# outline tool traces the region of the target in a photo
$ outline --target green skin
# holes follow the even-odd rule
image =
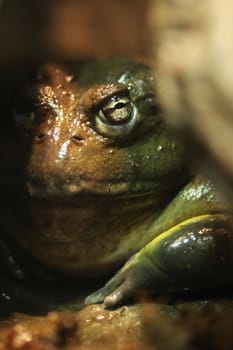
[[[63,66],[49,65],[41,68],[38,73],[30,75],[22,87],[15,104],[16,116],[14,125],[19,142],[8,136],[3,147],[9,152],[2,158],[7,159],[1,181],[4,186],[6,204],[2,220],[11,239],[25,251],[44,266],[66,275],[95,277],[111,273],[114,277],[102,288],[86,298],[85,304],[102,303],[107,307],[112,307],[124,302],[142,289],[156,292],[204,289],[213,289],[233,284],[229,279],[233,265],[233,236],[230,227],[232,216],[225,203],[218,195],[212,183],[199,176],[192,178],[187,170],[187,160],[184,150],[161,118],[159,107],[154,94],[154,78],[147,66],[119,59],[95,60]],[[14,259],[2,260],[16,277],[24,274]],[[20,205],[13,200],[16,193],[24,199]]]

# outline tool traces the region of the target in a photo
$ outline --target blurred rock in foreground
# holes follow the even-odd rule
[[[51,312],[45,317],[33,317],[15,313],[10,320],[2,322],[0,336],[0,350],[93,350],[108,350],[112,349],[139,350],[183,350],[204,349],[233,350],[233,337],[232,333],[233,321],[233,312],[226,309],[230,306],[213,304],[204,301],[200,303],[181,304],[174,307],[151,303],[119,308],[115,310],[106,310],[100,305],[89,306],[78,312]]]
[[[181,134],[189,146],[195,158],[189,161],[191,166],[197,162],[208,175],[218,182],[232,201],[233,197],[233,71],[232,67],[233,57],[233,3],[226,0],[220,2],[216,0],[199,2],[200,1],[186,0],[155,0],[153,9],[150,14],[154,39],[153,45],[159,70],[158,88],[161,101],[164,108],[166,118]]]

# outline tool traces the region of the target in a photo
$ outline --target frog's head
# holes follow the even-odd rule
[[[6,161],[2,171],[5,175],[4,184],[4,211],[3,220],[10,237],[31,255],[44,264],[69,274],[91,276],[97,273],[108,273],[118,267],[130,256],[155,237],[153,230],[145,233],[159,213],[181,186],[186,177],[184,170],[183,148],[176,141],[162,119],[158,103],[154,94],[154,79],[148,66],[117,59],[102,60],[95,60],[62,65],[46,64],[29,75],[19,89],[12,113],[14,126],[10,128],[6,140],[7,147],[2,147]],[[14,198],[19,194],[18,201]]]
[[[27,145],[28,153],[28,164],[27,168],[28,188],[32,196],[48,196],[105,195],[123,195],[127,196],[166,191],[177,188],[182,180],[183,164],[183,151],[162,120],[158,103],[154,94],[154,78],[147,66],[118,59],[90,60],[84,63],[68,64],[63,66],[51,64],[44,65],[32,75],[19,97],[14,110],[14,118],[17,132]]]

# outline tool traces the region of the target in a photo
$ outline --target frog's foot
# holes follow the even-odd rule
[[[7,244],[2,240],[0,240],[0,257],[1,265],[5,267],[9,273],[17,279],[21,280],[24,279],[25,275],[25,271],[24,270],[16,261],[16,260],[12,254],[12,253]]]
[[[0,265],[3,269],[9,273],[9,275],[15,279],[20,280],[30,279],[49,282],[53,282],[56,277],[53,272],[50,271],[42,266],[24,251],[13,243],[8,240],[4,240],[0,239]]]
[[[125,301],[142,290],[158,292],[181,292],[185,290],[214,290],[231,286],[231,288],[233,283],[231,278],[233,266],[233,238],[231,226],[232,219],[231,215],[218,214],[210,215],[203,215],[191,218],[184,221],[164,232],[149,243],[140,251],[131,258],[123,267],[103,288],[86,298],[85,304],[99,303],[103,302],[105,307],[109,308]]]
[[[135,296],[140,295],[140,291],[149,290],[151,286],[151,282],[155,280],[155,276],[158,276],[158,280],[162,281],[166,278],[162,272],[155,267],[150,259],[145,256],[141,256],[139,252],[132,257],[128,261],[118,273],[102,288],[90,295],[85,299],[85,304],[103,303],[106,308],[110,308],[114,307],[127,300]]]

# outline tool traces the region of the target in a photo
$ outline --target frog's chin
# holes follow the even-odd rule
[[[69,200],[77,198],[82,199],[86,199],[96,197],[101,197],[110,198],[117,197],[115,198],[124,197],[146,196],[156,192],[156,185],[152,182],[135,182],[134,184],[126,182],[107,183],[101,182],[87,182],[83,181],[85,182],[77,184],[73,183],[66,183],[57,185],[45,186],[38,186],[37,184],[28,182],[26,186],[26,190],[30,197],[34,198],[59,199],[65,199]]]

